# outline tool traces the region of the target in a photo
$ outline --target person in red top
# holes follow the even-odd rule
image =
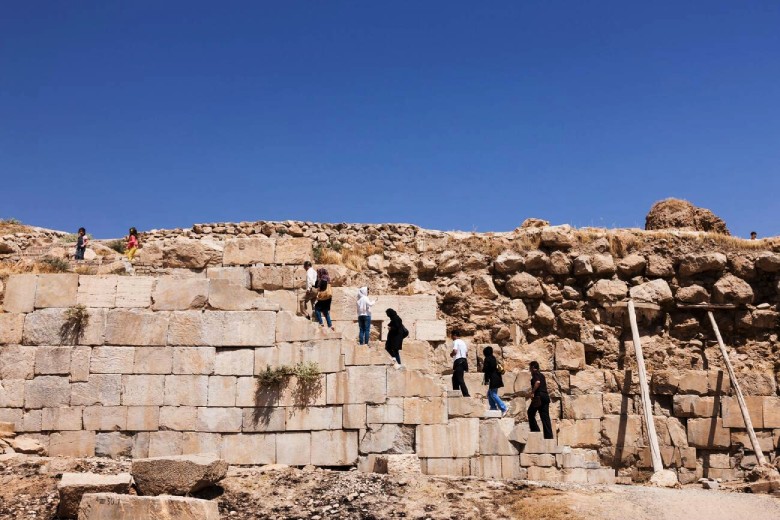
[[[126,239],[127,241],[125,249],[125,255],[127,256],[128,260],[132,261],[136,253],[139,246],[138,235],[136,228],[132,227],[129,229],[129,233]]]

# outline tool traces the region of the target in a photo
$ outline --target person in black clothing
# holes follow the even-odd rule
[[[89,240],[90,239],[86,236],[86,232],[84,227],[80,227],[78,231],[76,246],[76,250],[75,257],[76,260],[84,260],[84,256]]]
[[[549,408],[550,400],[545,377],[540,371],[539,363],[533,360],[530,364],[531,375],[531,386],[533,394],[532,400],[527,412],[531,432],[540,432],[536,419],[537,410],[541,418],[544,435],[544,439],[553,439],[552,427],[549,412]]]
[[[397,362],[400,366],[401,363],[400,356],[400,351],[402,348],[403,339],[408,336],[408,332],[403,323],[400,317],[394,309],[388,308],[385,312],[389,319],[388,331],[385,349]]]
[[[498,395],[498,388],[503,387],[503,379],[501,374],[498,370],[498,363],[496,357],[494,356],[492,347],[488,346],[483,349],[484,360],[483,364],[484,380],[484,384],[489,385],[488,396],[488,401],[490,406],[490,410],[496,410],[500,409],[502,413],[502,418],[507,412],[507,407],[503,402]]]

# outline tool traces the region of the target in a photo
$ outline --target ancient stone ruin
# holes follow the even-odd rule
[[[653,474],[626,301],[635,301],[662,462],[684,484],[704,477],[739,480],[755,465],[755,457],[706,312],[713,311],[741,384],[761,448],[772,462],[780,452],[780,398],[778,394],[780,291],[780,241],[742,241],[716,232],[573,229],[567,226],[529,226],[507,233],[434,232],[407,225],[333,225],[296,222],[200,224],[191,229],[146,232],[133,275],[128,275],[116,255],[74,266],[80,273],[12,274],[0,284],[0,422],[14,423],[15,442],[34,441],[49,455],[139,458],[214,453],[233,465],[280,464],[383,470],[389,454],[417,455],[422,473],[596,483],[643,481]],[[332,313],[336,333],[325,330],[296,313],[304,274],[300,264],[309,259],[329,269],[335,285]],[[551,442],[528,432],[527,415],[531,360],[537,360],[548,377],[555,437]],[[501,394],[511,410],[503,419],[488,411],[481,372],[481,351],[491,344],[507,369]],[[448,330],[460,329],[470,347],[469,399],[451,391]],[[396,366],[382,347],[387,308],[397,309],[411,333],[401,352],[403,366]],[[356,293],[365,284],[376,298],[371,347],[357,345]],[[25,256],[23,246],[8,246],[7,259]],[[272,377],[281,366],[290,368],[286,376]]]

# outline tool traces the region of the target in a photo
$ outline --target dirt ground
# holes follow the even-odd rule
[[[301,469],[271,466],[256,468],[233,468],[219,486],[201,492],[199,497],[218,501],[222,518],[238,520],[253,519],[358,519],[365,520],[397,518],[441,520],[452,519],[617,520],[627,518],[634,520],[713,520],[741,518],[756,520],[780,518],[780,498],[725,491],[707,491],[693,486],[679,491],[638,486],[598,486],[560,485],[542,487],[523,481],[497,481],[477,478],[405,477],[314,469]],[[58,500],[56,486],[61,474],[68,471],[90,471],[98,473],[116,473],[129,470],[130,462],[101,459],[74,459],[26,457],[17,457],[0,463],[0,519],[54,519]]]

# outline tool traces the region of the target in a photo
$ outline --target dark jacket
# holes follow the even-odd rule
[[[497,358],[493,355],[486,355],[483,364],[484,380],[484,384],[489,385],[489,389],[494,389],[504,387],[502,375],[497,371]]]
[[[404,328],[402,320],[394,310],[391,314],[392,309],[388,309],[387,314],[389,318],[388,333],[385,348],[388,352],[394,352],[402,350],[402,344],[404,337]]]

